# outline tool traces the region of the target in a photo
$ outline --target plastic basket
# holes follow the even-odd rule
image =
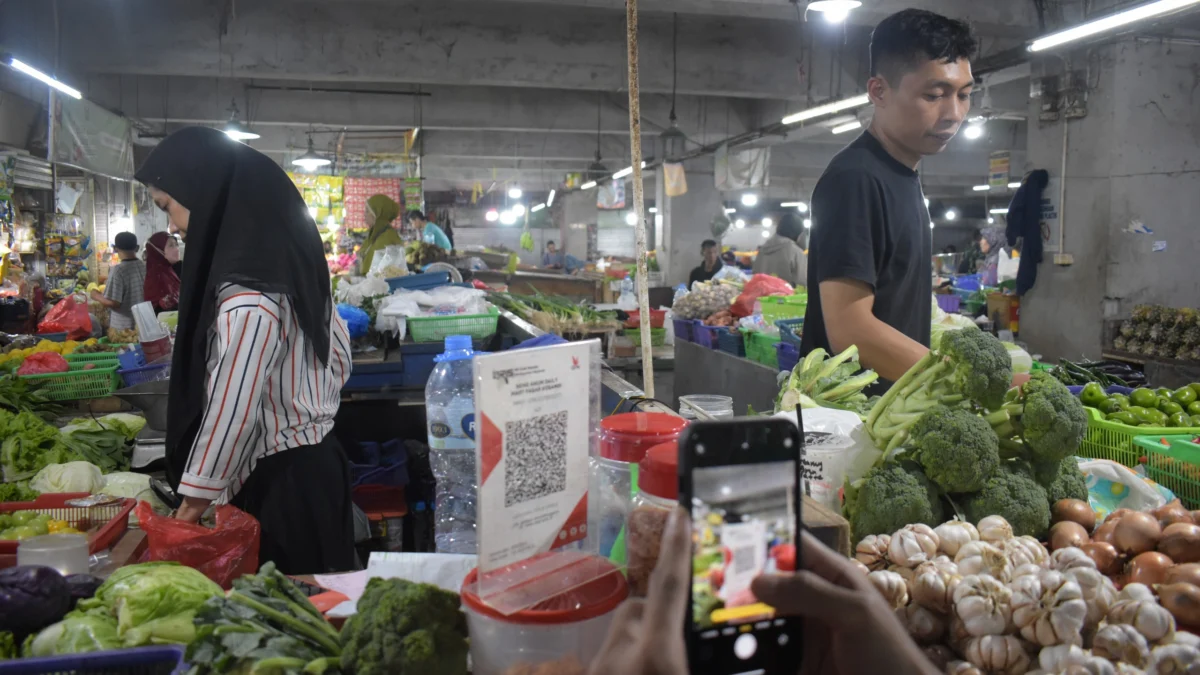
[[[745,358],[746,354],[744,336],[738,331],[726,329],[718,333],[718,349],[723,352],[729,353],[736,356]]]
[[[650,309],[649,312],[651,329],[663,328],[665,323],[666,310]],[[636,328],[640,327],[640,312],[635,312],[630,313],[628,318],[625,323],[625,328]]]
[[[0,513],[11,513],[19,511],[34,511],[47,514],[56,520],[66,520],[71,527],[88,533],[89,553],[94,554],[111,547],[124,534],[128,526],[128,517],[137,503],[136,499],[124,499],[112,504],[93,507],[72,507],[65,505],[68,500],[87,497],[87,493],[43,494],[31,502],[16,502],[0,503]],[[19,541],[0,541],[0,555],[16,555]]]
[[[941,310],[946,313],[957,313],[960,308],[962,300],[958,295],[950,294],[937,294],[935,297],[938,305]]]
[[[657,347],[665,345],[666,328],[653,328],[650,330],[651,336],[651,347]],[[635,347],[641,347],[642,341],[641,329],[631,329],[625,329],[624,333],[633,343]]]
[[[57,333],[38,333],[34,336],[42,340],[47,340],[53,342],[66,342],[68,334],[67,332],[59,332]]]
[[[979,290],[981,286],[981,275],[977,273],[971,274],[955,275],[953,284],[956,289],[961,289],[973,292]]]
[[[69,363],[70,371],[63,373],[57,373],[20,376],[31,384],[40,386],[40,393],[51,400],[59,401],[106,397],[118,389],[119,379],[116,362],[107,367],[75,362]],[[88,366],[97,366],[90,369],[84,370]]]
[[[799,348],[788,342],[780,341],[775,345],[776,349],[778,368],[782,371],[791,372],[795,367],[799,361]]]
[[[499,311],[492,306],[487,314],[480,314],[424,317],[408,317],[407,322],[408,330],[414,342],[424,342],[441,340],[452,335],[467,335],[474,338],[486,338],[496,333],[499,316]]]
[[[745,331],[746,355],[748,359],[772,368],[778,368],[778,355],[775,345],[782,341],[779,336],[773,336],[757,331]]]
[[[781,340],[792,344],[799,349],[801,345],[804,319],[800,318],[797,319],[788,319],[776,321],[775,325],[779,328]]]
[[[170,364],[158,364],[123,370],[118,371],[126,387],[132,386],[162,379],[165,372],[169,372]]]
[[[76,353],[69,354],[64,356],[65,360],[69,363],[80,363],[85,364],[89,363],[104,364],[111,364],[115,365],[119,363],[118,354],[115,352],[99,352],[97,353],[86,353],[82,354]]]
[[[676,341],[694,342],[693,321],[686,319],[673,319],[674,332]]]
[[[391,292],[401,289],[416,290],[425,290],[449,284],[451,279],[450,273],[442,271],[416,274],[386,279]]]
[[[1140,436],[1160,437],[1182,435],[1200,435],[1200,428],[1156,427],[1136,427],[1105,420],[1098,410],[1091,408],[1085,408],[1089,417],[1087,431],[1076,455],[1084,457],[1111,460],[1131,468],[1137,468],[1144,451],[1135,443],[1135,439]]]
[[[18,659],[0,662],[0,674],[5,675],[170,675],[177,672],[184,672],[183,663],[185,648],[178,645],[168,646],[142,647],[53,657]]]
[[[1200,508],[1200,446],[1195,435],[1171,435],[1169,436],[1139,436],[1134,439],[1134,444],[1142,450],[1148,477],[1173,492],[1189,510]]]
[[[700,346],[715,350],[719,349],[719,343],[718,338],[719,332],[725,327],[717,326],[707,326],[699,321],[695,321],[694,328],[695,342]]]
[[[389,518],[400,518],[407,514],[408,510],[405,491],[403,487],[398,487],[375,485],[361,485],[352,489],[352,502],[360,508],[370,520],[381,520]]]
[[[798,294],[789,296],[764,296],[759,298],[763,319],[766,323],[773,323],[778,320],[798,318],[803,318],[805,314],[807,305],[807,294]]]

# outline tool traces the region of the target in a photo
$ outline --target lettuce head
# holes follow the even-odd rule
[[[117,624],[112,618],[101,612],[90,612],[86,613],[72,613],[59,622],[47,627],[26,643],[25,657],[43,657],[118,649],[123,645],[117,633]]]
[[[196,611],[210,598],[224,596],[221,587],[196,570],[173,562],[150,562],[119,568],[98,588],[94,597],[80,602],[79,609],[87,611],[102,607],[116,618],[118,632],[125,646],[168,643],[188,643],[194,636],[193,619]]]

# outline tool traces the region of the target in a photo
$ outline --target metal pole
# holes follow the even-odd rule
[[[1058,255],[1064,254],[1066,221],[1065,216],[1065,202],[1069,138],[1069,120],[1064,119],[1063,128],[1062,160],[1061,167],[1059,191],[1059,226]]]
[[[638,25],[637,0],[627,0],[628,79],[632,177],[634,197],[634,209],[637,219],[635,228],[637,261],[637,291],[639,308],[643,377],[643,387],[648,397],[654,398],[654,374],[648,299],[648,282],[644,198],[641,139],[638,62]]]

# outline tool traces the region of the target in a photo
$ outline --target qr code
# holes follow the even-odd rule
[[[756,552],[754,547],[740,547],[732,552],[732,572],[735,574],[746,574],[756,572]]]
[[[546,415],[507,423],[505,430],[505,506],[509,507],[541,497],[564,491],[566,486],[566,467],[567,411],[563,411]]]

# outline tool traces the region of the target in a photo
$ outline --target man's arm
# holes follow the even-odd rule
[[[828,339],[835,352],[840,352],[852,345],[858,345],[860,362],[866,367],[874,370],[887,380],[896,381],[929,351],[926,347],[875,317],[872,310],[875,297],[873,289],[864,282],[847,278],[838,278],[822,281],[819,286],[820,300]]]
[[[110,309],[120,309],[121,303],[106,297],[98,291],[94,290],[90,294],[90,299]]]

